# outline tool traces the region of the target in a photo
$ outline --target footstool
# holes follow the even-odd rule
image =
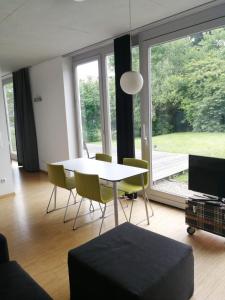
[[[194,262],[192,250],[190,246],[184,244],[152,232],[129,223],[125,223],[80,246],[69,251],[68,256],[68,260],[70,287],[70,299],[79,300],[93,299],[116,300],[132,299],[155,300],[184,300],[188,299],[192,296],[194,287]]]

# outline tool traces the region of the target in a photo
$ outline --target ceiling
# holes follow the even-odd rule
[[[79,3],[72,0],[0,0],[0,67],[3,74],[23,67],[33,65],[51,58],[71,52],[104,40],[118,36],[125,32],[129,31],[129,0],[88,0]],[[131,0],[132,24],[133,29],[198,6],[209,3],[217,3],[222,1],[196,0]]]

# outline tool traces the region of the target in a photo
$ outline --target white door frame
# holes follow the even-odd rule
[[[151,89],[150,85],[151,81],[151,64],[149,60],[150,57],[149,50],[152,45],[151,41],[143,41],[140,45],[140,70],[145,80],[141,94],[141,107],[142,129],[142,158],[149,161],[150,165],[150,175],[152,174],[152,112]],[[152,177],[150,176],[150,183],[147,192],[150,198],[153,200],[181,208],[184,208],[185,204],[185,198],[177,195],[174,195],[153,189],[153,184]]]

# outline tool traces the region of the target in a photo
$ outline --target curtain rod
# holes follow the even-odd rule
[[[12,72],[9,72],[9,73],[2,75],[1,74],[1,78],[12,76]]]

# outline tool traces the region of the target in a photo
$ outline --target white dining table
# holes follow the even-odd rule
[[[114,210],[115,226],[119,225],[118,224],[118,201],[117,203],[118,196],[117,187],[117,183],[127,178],[137,175],[142,175],[142,180],[143,192],[144,190],[144,174],[150,171],[147,169],[129,166],[115,163],[111,163],[103,161],[93,159],[83,158],[75,158],[77,159],[68,160],[55,163],[55,164],[59,164],[63,165],[66,170],[73,172],[75,171],[88,174],[95,174],[99,176],[99,178],[107,181],[112,182],[113,186],[114,204]],[[146,210],[146,211],[148,215],[148,210]]]

